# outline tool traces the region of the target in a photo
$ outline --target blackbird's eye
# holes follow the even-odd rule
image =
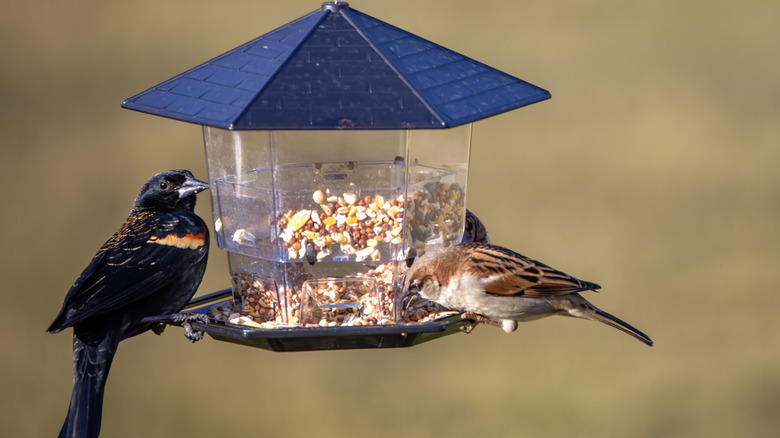
[[[161,181],[159,184],[159,188],[164,191],[167,192],[169,192],[170,191],[172,186],[171,185],[168,181]]]

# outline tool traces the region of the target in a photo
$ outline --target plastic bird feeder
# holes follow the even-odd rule
[[[472,122],[549,98],[549,92],[426,40],[349,7],[348,3],[328,2],[322,7],[126,100],[122,107],[202,125],[217,245],[228,253],[232,285],[234,321],[201,327],[215,338],[275,350],[300,350],[407,346],[457,331],[458,317],[424,322],[400,311],[399,296],[408,251],[457,244],[463,232]]]

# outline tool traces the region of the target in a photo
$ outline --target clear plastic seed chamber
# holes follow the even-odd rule
[[[127,108],[202,125],[216,240],[229,259],[231,297],[227,301],[198,309],[211,315],[213,323],[199,327],[218,339],[274,350],[298,350],[408,346],[457,331],[462,322],[433,305],[408,309],[401,304],[403,276],[408,254],[458,243],[464,230],[470,148],[474,121],[548,98],[549,92],[350,8],[347,3],[324,3],[320,8],[124,101]]]
[[[219,246],[228,252],[234,298],[242,303],[242,310],[260,325],[320,326],[386,324],[410,322],[409,315],[402,315],[398,302],[401,279],[409,247],[421,251],[426,247],[456,244],[463,231],[471,125],[446,130],[280,131],[230,131],[208,127],[204,128],[215,229]]]

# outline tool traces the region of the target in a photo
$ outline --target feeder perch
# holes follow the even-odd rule
[[[547,91],[348,7],[346,2],[328,2],[319,9],[123,101],[124,108],[202,125],[217,243],[228,254],[232,301],[199,310],[235,312],[233,321],[199,326],[214,338],[277,351],[409,346],[455,332],[463,323],[457,315],[426,320],[431,308],[411,315],[401,309],[400,291],[407,252],[457,244],[463,232],[472,122],[549,98]]]

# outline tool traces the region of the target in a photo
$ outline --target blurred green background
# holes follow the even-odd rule
[[[587,2],[353,0],[352,7],[552,91],[553,99],[479,122],[474,127],[468,205],[486,224],[494,241],[605,287],[591,301],[646,331],[657,343],[651,349],[607,326],[563,317],[524,324],[512,336],[488,327],[409,349],[375,351],[275,353],[214,341],[186,342],[180,329],[171,328],[159,338],[148,333],[124,342],[113,365],[105,399],[103,437],[320,436],[428,437],[441,436],[622,437],[775,436],[780,430],[780,292],[780,232],[780,56],[780,2],[680,1],[631,2],[602,0]],[[201,132],[197,126],[121,109],[121,100],[319,7],[320,1],[73,1],[4,2],[1,15],[0,124],[3,148],[0,169],[5,201],[1,219],[3,296],[0,420],[5,437],[55,436],[65,416],[72,378],[70,331],[55,336],[45,333],[71,283],[125,217],[141,184],[156,171],[185,167],[206,178]],[[225,256],[215,245],[200,293],[221,289],[228,284]],[[209,219],[211,206],[204,195],[197,212]]]

